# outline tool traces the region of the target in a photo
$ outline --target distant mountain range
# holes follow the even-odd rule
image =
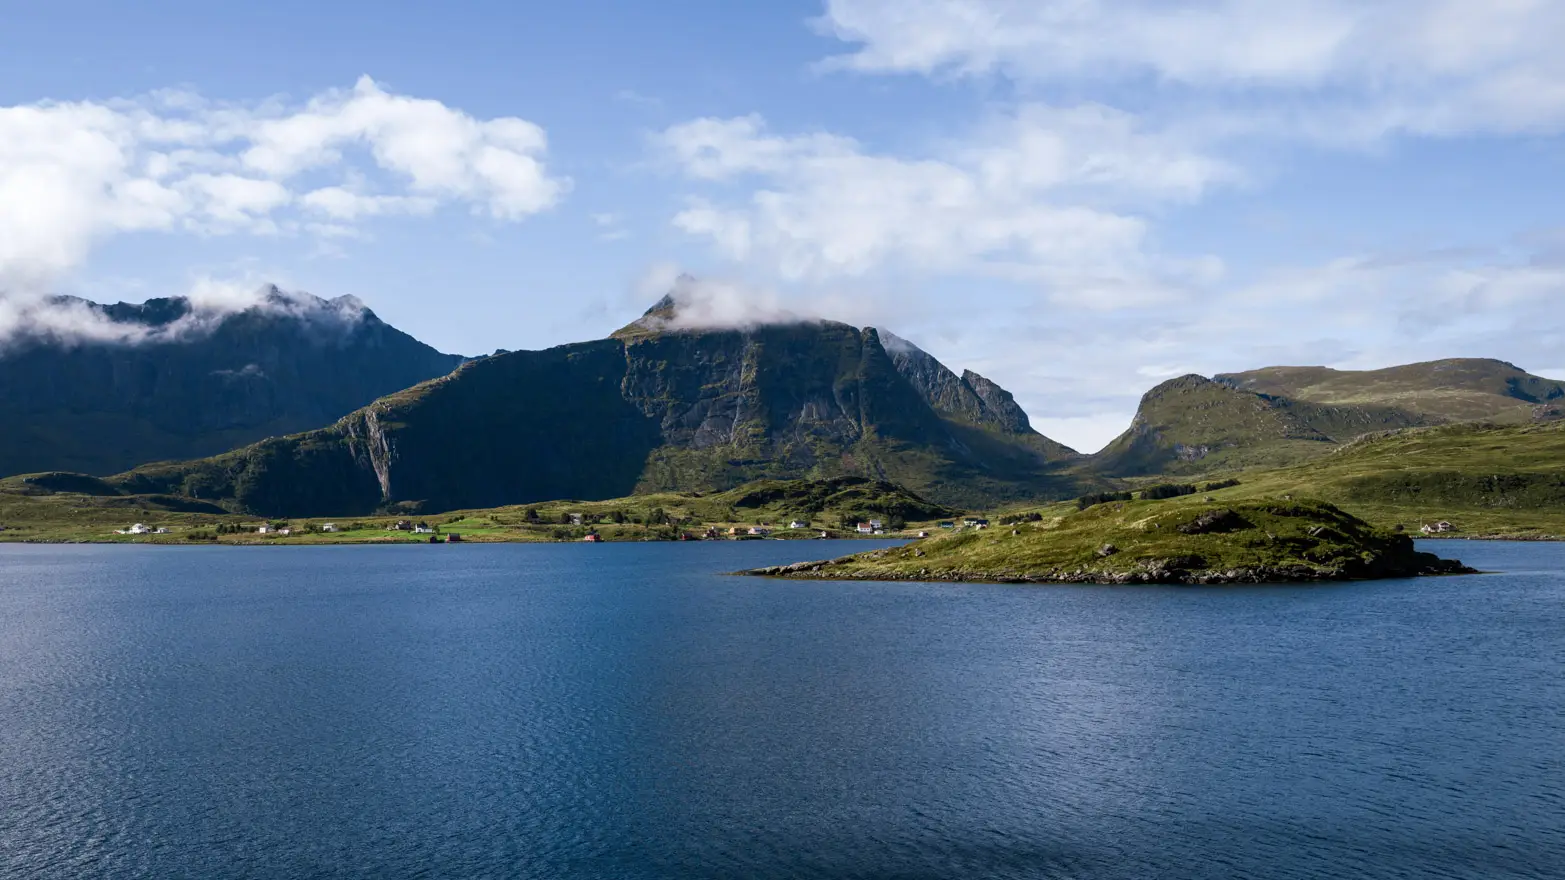
[[[153,299],[141,305],[102,305],[60,296],[40,306],[91,330],[66,332],[48,325],[15,333],[0,346],[0,475],[46,471],[114,474],[145,463],[211,455],[270,436],[279,436],[318,427],[382,396],[453,370],[464,358],[441,353],[386,324],[351,296],[330,301],[269,287],[239,311],[219,312],[201,309],[186,298]]]
[[[1342,371],[1319,367],[1275,367],[1208,378],[1189,374],[1163,383],[1144,395],[1130,429],[1093,457],[1089,466],[1094,472],[1114,476],[1203,473],[1218,470],[1289,464],[1322,454],[1367,432],[1476,420],[1515,425],[1559,418],[1565,398],[1565,383],[1532,375],[1507,362],[1483,359],[1453,359],[1367,371]]]
[[[203,322],[187,300],[153,300],[142,306],[74,304],[133,332],[131,341],[15,339],[0,354],[0,413],[10,426],[0,437],[0,474],[66,470],[108,475],[113,491],[189,499],[259,515],[360,515],[380,510],[435,511],[566,499],[595,500],[656,491],[714,492],[755,480],[859,476],[898,483],[938,503],[969,508],[1064,497],[1138,477],[1187,475],[1291,464],[1325,454],[1365,433],[1470,420],[1518,424],[1559,417],[1565,386],[1496,360],[1451,360],[1366,372],[1292,366],[1168,381],[1147,393],[1129,430],[1097,455],[1084,456],[1039,434],[1008,391],[972,371],[958,374],[912,343],[883,330],[812,319],[739,328],[684,327],[681,302],[671,295],[607,339],[469,360],[441,354],[383,323],[354,300],[325,301],[270,289],[256,306]]]

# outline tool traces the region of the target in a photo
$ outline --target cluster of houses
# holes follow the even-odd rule
[[[140,523],[136,523],[128,528],[120,530],[116,530],[116,534],[125,535],[154,535],[169,534],[170,530],[165,527],[154,527]]]
[[[425,524],[415,524],[411,521],[407,520],[399,520],[387,528],[388,530],[395,531],[406,531],[415,534],[431,535],[435,533],[435,529]]]
[[[1423,534],[1428,535],[1446,533],[1455,531],[1453,524],[1447,521],[1441,521],[1422,525],[1420,530]]]

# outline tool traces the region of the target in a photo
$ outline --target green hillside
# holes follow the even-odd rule
[[[1451,359],[1366,371],[1342,371],[1319,367],[1276,367],[1216,376],[1217,381],[1251,392],[1325,404],[1349,406],[1388,406],[1436,421],[1481,420],[1506,423],[1530,423],[1537,408],[1565,398],[1565,382],[1541,378],[1503,361],[1483,359]]]
[[[388,530],[399,519],[426,525],[445,534],[456,532],[471,541],[581,540],[590,530],[609,540],[670,540],[683,534],[702,535],[707,528],[765,527],[779,537],[815,537],[823,531],[835,536],[852,536],[856,523],[877,517],[890,529],[953,517],[957,512],[894,485],[857,476],[826,480],[761,480],[720,493],[658,493],[595,501],[562,500],[480,510],[453,511],[432,516],[406,515],[263,518],[233,514],[208,503],[174,496],[129,494],[104,480],[76,474],[53,473],[0,479],[0,541],[111,541],[259,543],[339,543],[427,541],[425,536]],[[169,534],[134,537],[115,534],[137,522],[169,528]],[[266,522],[291,529],[288,536],[255,534],[256,527]],[[335,532],[321,531],[328,521],[339,528]],[[788,528],[796,520],[806,524],[799,529]]]
[[[1565,537],[1565,422],[1519,426],[1497,426],[1472,423],[1414,429],[1364,437],[1305,465],[1243,475],[1241,485],[1215,494],[1222,499],[1295,494],[1327,499],[1381,525],[1403,524],[1411,530],[1429,522],[1448,521],[1457,526],[1457,536]]]
[[[1109,476],[1180,475],[1294,464],[1327,453],[1365,433],[1474,420],[1521,425],[1559,417],[1561,401],[1565,401],[1565,383],[1534,376],[1510,364],[1494,360],[1456,359],[1361,372],[1331,370],[1323,367],[1273,367],[1242,373],[1222,374],[1211,380],[1193,374],[1163,383],[1145,395],[1130,429],[1087,462],[1084,470]]]
[[[1382,406],[1334,406],[1263,396],[1192,374],[1165,382],[1144,395],[1130,429],[1091,458],[1089,467],[1096,472],[1117,476],[1202,473],[1286,464],[1326,454],[1342,441],[1363,433],[1423,423],[1420,417]]]

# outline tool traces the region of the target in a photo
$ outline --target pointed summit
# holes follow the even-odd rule
[[[670,290],[644,312],[641,317],[611,334],[611,338],[628,339],[663,332],[673,322],[681,306],[688,301],[690,289],[698,282],[695,277],[687,273],[682,273],[675,280]]]

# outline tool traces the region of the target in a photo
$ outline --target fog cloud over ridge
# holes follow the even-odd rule
[[[216,329],[225,320],[237,314],[254,311],[276,316],[290,317],[328,332],[343,332],[357,326],[369,312],[361,301],[351,295],[325,300],[303,291],[286,291],[274,286],[204,280],[197,282],[185,296],[177,297],[172,319],[161,320],[142,319],[122,313],[118,317],[109,307],[76,297],[0,295],[0,352],[23,342],[39,342],[68,347],[89,344],[130,345],[177,342],[201,338]]]

